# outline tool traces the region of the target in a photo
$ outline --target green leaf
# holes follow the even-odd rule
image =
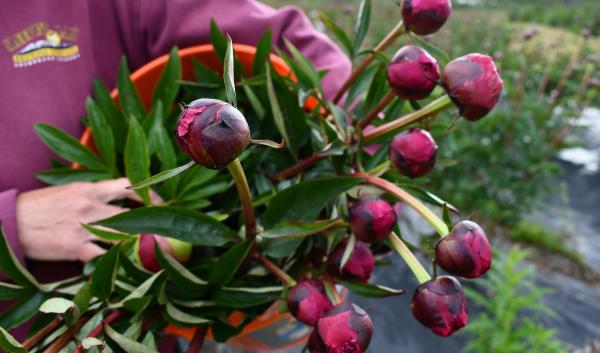
[[[437,59],[437,60],[442,67],[447,65],[450,60],[450,58],[446,52],[432,44],[430,41],[425,40],[420,37],[416,35],[411,34],[411,39],[413,40],[430,54]]]
[[[95,171],[79,169],[65,168],[59,168],[41,172],[36,174],[36,178],[45,183],[51,185],[62,185],[74,182],[93,182],[112,179],[113,177],[110,173],[106,172]]]
[[[90,281],[87,281],[79,290],[74,296],[73,301],[80,313],[85,313],[89,306],[90,301],[91,301],[93,296],[91,292],[91,288]]]
[[[394,289],[374,284],[364,283],[359,282],[355,281],[349,281],[336,278],[335,281],[340,284],[347,288],[354,293],[360,296],[374,298],[380,298],[392,296],[396,296],[401,295],[405,293],[405,289]]]
[[[278,259],[287,257],[293,254],[303,242],[304,238],[282,238],[278,239],[268,239],[261,243],[261,253],[262,255]]]
[[[129,121],[131,117],[140,120],[145,116],[145,110],[137,91],[130,78],[130,73],[128,67],[127,59],[123,56],[121,59],[117,80],[119,99],[120,104],[124,114]]]
[[[342,46],[346,50],[347,54],[353,56],[353,45],[351,40],[346,32],[340,27],[328,16],[324,12],[319,11],[318,13],[319,17],[329,30]]]
[[[230,35],[227,35],[227,45],[224,63],[224,73],[223,77],[224,81],[227,98],[229,103],[235,107],[237,107],[237,100],[236,96],[235,87],[234,56],[234,52],[233,45]]]
[[[111,248],[107,253],[98,259],[93,273],[91,279],[91,290],[93,295],[103,301],[107,301],[114,289],[115,282],[119,260],[120,246],[116,245]]]
[[[86,104],[89,120],[95,145],[103,158],[104,162],[113,173],[113,175],[118,176],[118,172],[116,164],[116,158],[115,143],[113,133],[109,124],[103,113],[92,99],[88,97]]]
[[[182,290],[199,294],[200,295],[206,291],[207,287],[207,282],[199,278],[190,271],[170,255],[162,251],[162,249],[157,245],[155,251],[156,251],[157,259],[161,267],[165,269],[168,274],[170,279]]]
[[[115,305],[123,304],[130,300],[134,299],[138,299],[146,296],[150,290],[155,284],[155,283],[159,283],[164,280],[166,276],[165,277],[164,271],[159,271],[151,276],[140,285],[133,291],[126,296],[120,303]]]
[[[312,64],[291,42],[284,38],[286,46],[288,50],[291,54],[296,64],[293,67],[295,73],[299,80],[304,77],[309,80],[312,88],[316,89],[320,93],[324,92],[323,91],[321,83],[321,79],[318,73],[315,68]]]
[[[15,299],[21,298],[28,295],[31,295],[34,289],[30,288],[26,288],[21,286],[0,282],[0,301]]]
[[[217,289],[221,288],[229,283],[244,260],[254,243],[254,239],[248,239],[235,245],[222,255],[219,258],[215,265],[208,281],[209,288]]]
[[[247,85],[243,85],[242,87],[245,93],[252,108],[256,114],[259,119],[263,120],[266,115],[266,110],[264,106],[258,97],[254,92],[251,87]]]
[[[168,302],[166,305],[166,313],[170,319],[176,323],[185,326],[196,326],[211,323],[211,320],[193,315],[182,311],[175,307],[172,303]]]
[[[217,87],[223,87],[223,80],[211,69],[207,67],[203,64],[199,62],[195,59],[192,59],[193,67],[195,78],[198,83],[202,83],[213,84]]]
[[[7,276],[15,282],[15,283],[27,288],[39,288],[40,286],[36,279],[23,267],[12,251],[9,245],[1,224],[0,222],[0,268],[4,273]]]
[[[265,64],[269,59],[271,52],[272,34],[272,30],[269,28],[265,33],[258,43],[256,47],[256,52],[253,61],[253,67],[252,72],[253,76],[264,72]]]
[[[360,6],[356,24],[355,29],[355,38],[353,46],[354,50],[354,54],[359,51],[365,38],[369,28],[371,13],[371,0],[362,0]]]
[[[143,233],[157,234],[174,238],[194,244],[208,246],[221,246],[231,241],[237,237],[234,232],[213,218],[199,212],[179,207],[144,207],[131,210],[101,221],[96,222],[93,224],[104,226],[132,234]]]
[[[75,302],[59,297],[54,297],[56,298],[51,298],[47,300],[43,303],[39,309],[39,311],[44,313],[63,314],[67,312],[67,311],[75,306]]]
[[[316,179],[305,181],[290,187],[280,192],[270,200],[264,215],[263,222],[264,227],[268,228],[272,228],[276,223],[287,220],[306,221],[310,222],[315,220],[330,199],[346,191],[360,183],[362,179],[347,177],[335,177],[331,178]]]
[[[83,348],[87,350],[88,350],[92,347],[97,346],[103,346],[104,344],[105,343],[101,340],[95,337],[86,337],[88,338],[84,338],[81,343]]]
[[[41,292],[37,292],[27,297],[26,297],[17,303],[11,306],[10,309],[6,310],[0,314],[0,326],[8,330],[12,329],[19,326],[34,316],[38,309],[44,301],[47,296]]]
[[[190,162],[182,166],[172,169],[164,171],[154,175],[147,179],[137,183],[131,186],[129,189],[136,190],[150,186],[164,181],[174,177],[180,174],[195,165],[195,161],[190,161]]]
[[[227,38],[225,34],[221,31],[214,19],[211,19],[210,28],[210,36],[211,42],[214,48],[217,55],[222,62],[224,62],[226,54],[227,48]]]
[[[34,128],[39,136],[47,146],[64,159],[78,163],[94,170],[107,171],[107,167],[88,149],[82,145],[79,141],[60,129],[48,124],[36,124]]]
[[[273,119],[278,130],[281,135],[286,143],[286,144],[290,149],[289,139],[282,113],[281,109],[278,102],[277,97],[273,83],[272,78],[271,67],[269,63],[266,64],[267,84],[267,91]]]
[[[4,328],[0,327],[0,348],[4,351],[8,353],[27,353],[27,350],[12,336],[7,332]]]
[[[272,239],[285,238],[301,238],[320,233],[324,231],[340,224],[339,220],[336,219],[332,220],[323,220],[311,223],[296,221],[288,221],[279,223],[272,228],[260,234],[262,238]]]
[[[158,352],[140,343],[130,339],[123,335],[122,335],[107,325],[104,325],[104,331],[109,339],[107,342],[112,349],[118,351],[119,349],[127,353],[158,353]]]
[[[389,91],[388,86],[386,65],[380,64],[377,71],[373,77],[368,88],[367,95],[363,103],[365,111],[370,111],[374,109],[376,105],[380,102]]]
[[[118,151],[122,152],[124,148],[127,129],[126,121],[123,115],[110,95],[110,93],[105,85],[99,79],[94,79],[93,88],[93,94],[95,101],[107,120],[110,127],[111,127],[114,137],[116,147]]]
[[[135,240],[136,238],[134,235],[123,233],[112,232],[96,228],[86,224],[82,224],[83,227],[91,233],[101,239],[109,241],[120,241]]]
[[[213,299],[218,305],[231,308],[242,309],[273,302],[279,298],[284,287],[265,287],[263,288],[223,288],[216,291],[213,295]]]
[[[176,97],[179,90],[179,80],[181,76],[181,65],[177,47],[174,47],[170,52],[168,61],[162,73],[159,81],[154,91],[152,101],[156,102],[160,100],[163,104],[163,113],[167,115]]]
[[[132,184],[135,184],[150,178],[150,161],[145,134],[139,122],[135,119],[130,119],[130,127],[126,142],[124,159],[126,175]],[[135,191],[143,198],[145,204],[148,205],[151,203],[149,193],[149,188],[145,187]]]

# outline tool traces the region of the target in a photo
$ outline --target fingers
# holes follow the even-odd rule
[[[97,245],[92,242],[83,243],[78,252],[78,257],[81,262],[86,263],[96,257],[105,254],[106,250]]]
[[[120,178],[118,179],[110,180],[99,182],[94,185],[96,195],[101,202],[106,203],[112,201],[126,198],[140,202],[142,202],[142,200],[136,192],[127,188],[132,185],[127,178]],[[152,190],[150,190],[150,197],[152,204],[159,204],[163,202],[162,198]]]

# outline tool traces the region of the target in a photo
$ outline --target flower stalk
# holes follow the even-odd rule
[[[199,327],[198,327],[195,332],[191,342],[186,352],[187,353],[198,353],[201,351],[208,329],[209,325],[203,325]]]
[[[391,91],[380,101],[377,105],[364,119],[360,120],[357,126],[361,129],[363,129],[369,125],[379,114],[381,112],[393,101],[397,94]]]
[[[61,326],[64,321],[62,317],[57,315],[53,320],[34,335],[29,338],[25,341],[24,341],[22,345],[26,350],[30,350],[45,339],[50,333],[54,332],[57,328]]]
[[[441,237],[443,237],[449,233],[449,229],[442,219],[441,219],[420,201],[401,188],[390,182],[379,177],[370,175],[366,173],[356,173],[351,175],[351,176],[363,178],[366,182],[379,188],[391,194],[412,207],[428,222]]]
[[[267,269],[274,275],[284,284],[291,287],[295,286],[298,283],[294,279],[273,262],[268,259],[257,252],[254,256],[261,262],[263,266]]]
[[[366,141],[372,140],[392,132],[396,131],[413,123],[438,113],[447,109],[453,105],[451,98],[447,95],[440,97],[421,109],[404,116],[404,117],[397,119],[368,131],[363,133],[363,140]]]
[[[250,239],[255,237],[257,233],[257,229],[256,220],[253,207],[251,194],[245,174],[241,164],[237,157],[233,162],[228,165],[227,167],[234,181],[240,198],[245,225],[246,233],[246,239]]]
[[[403,21],[400,21],[386,36],[380,43],[375,46],[372,50],[354,70],[339,90],[333,100],[334,105],[338,103],[346,92],[358,78],[366,69],[370,63],[374,61],[376,57],[376,53],[384,50],[394,43],[396,39],[400,37],[405,31],[405,27]]]
[[[422,284],[432,279],[427,271],[411,251],[401,239],[393,232],[391,232],[388,238],[389,243],[394,250],[400,255],[407,264],[419,282],[421,284]]]

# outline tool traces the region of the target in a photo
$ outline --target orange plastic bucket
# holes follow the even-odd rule
[[[276,303],[262,315],[246,326],[239,335],[230,339],[228,344],[252,351],[275,351],[293,348],[305,343],[311,331],[310,328],[298,322],[288,313],[279,313],[277,303]],[[131,79],[139,94],[142,102],[147,110],[151,108],[152,95],[168,59],[168,55],[163,55],[146,64],[131,74]],[[210,43],[187,48],[179,51],[181,62],[183,80],[195,80],[193,69],[192,58],[217,72],[222,72],[223,66]],[[256,47],[240,44],[234,44],[234,51],[248,77],[251,73]],[[292,76],[291,71],[283,59],[271,53],[270,60],[277,73],[283,76]],[[195,332],[196,328],[182,328],[170,325],[165,329],[166,333],[177,335],[191,340]],[[95,150],[91,130],[86,127],[79,141],[86,147]],[[240,324],[245,315],[239,311],[230,316],[230,322],[234,325]],[[309,110],[314,108],[318,103],[311,96],[304,107]],[[111,97],[118,103],[118,90],[114,89],[111,93]],[[210,330],[208,336],[212,337]]]

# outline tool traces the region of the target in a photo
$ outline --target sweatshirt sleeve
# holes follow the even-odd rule
[[[290,40],[319,70],[324,70],[328,72],[323,81],[326,97],[332,97],[350,73],[351,65],[349,58],[324,34],[316,29],[302,11],[292,6],[286,6],[279,9],[275,9],[253,0],[156,0],[150,1],[114,0],[123,42],[126,54],[132,67],[136,68],[156,57],[166,53],[175,45],[181,48],[210,42],[210,20],[214,19],[222,30],[230,35],[234,42],[255,46],[267,29],[271,28],[273,35],[273,45],[283,49],[285,46],[284,39]]]
[[[24,254],[18,237],[16,215],[16,207],[17,189],[10,189],[5,191],[0,191],[0,225],[12,250],[21,263],[24,263]],[[0,279],[5,279],[4,274],[0,272]]]

